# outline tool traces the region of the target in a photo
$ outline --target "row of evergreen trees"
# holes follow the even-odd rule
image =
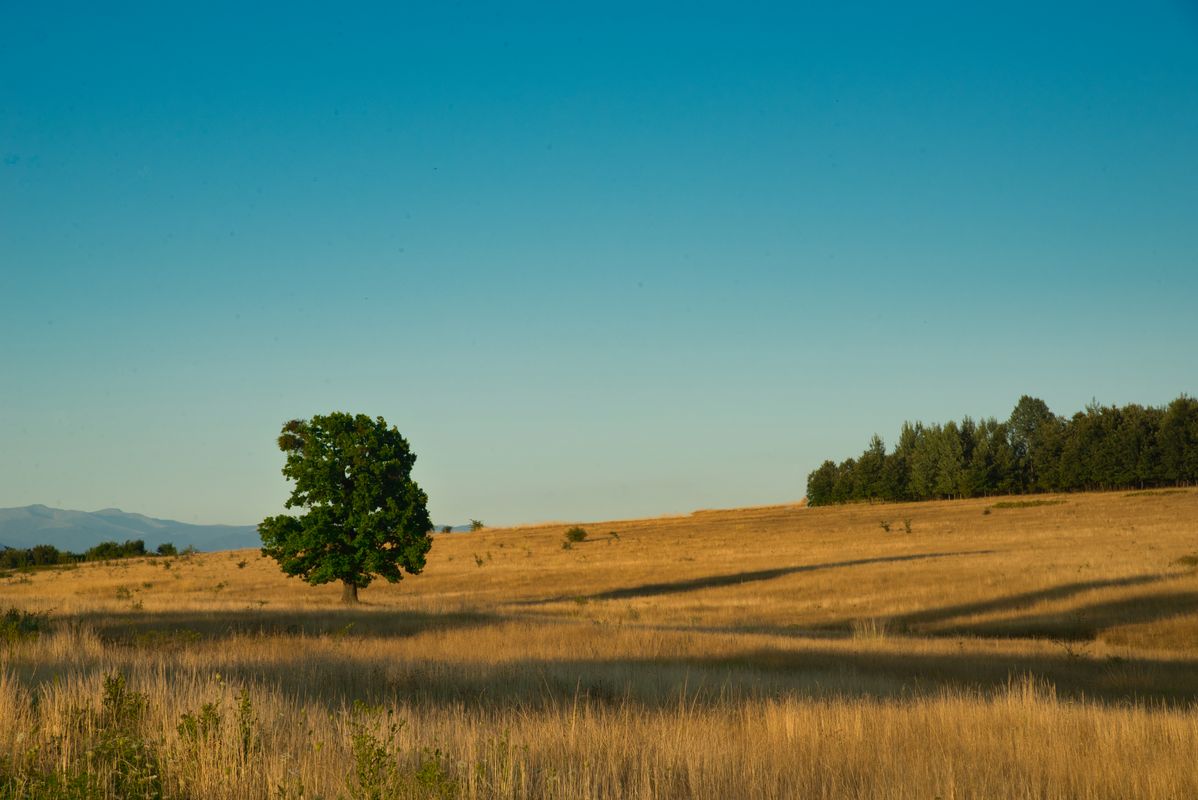
[[[1043,401],[1024,395],[1005,423],[991,418],[929,425],[904,423],[897,444],[890,453],[876,434],[860,457],[839,463],[828,460],[808,476],[807,493],[810,506],[862,500],[904,501],[1009,494],[1189,485],[1198,483],[1198,400],[1183,395],[1164,407],[1090,405],[1068,419],[1054,415]]]

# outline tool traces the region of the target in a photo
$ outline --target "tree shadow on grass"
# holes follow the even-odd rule
[[[68,617],[69,622],[92,628],[104,640],[121,644],[166,646],[213,639],[226,639],[236,637],[281,635],[298,637],[347,636],[374,638],[407,637],[430,631],[478,628],[504,621],[504,616],[479,612],[432,613],[425,612],[358,608],[332,609],[242,610],[122,612],[90,612]]]
[[[994,637],[1041,638],[1075,641],[1093,640],[1105,631],[1116,626],[1153,622],[1198,613],[1198,592],[1171,592],[1139,595],[1090,604],[1067,610],[1014,618],[959,625],[936,632],[942,635],[964,635]]]
[[[218,673],[223,681],[337,709],[358,700],[442,707],[563,707],[579,697],[594,703],[660,708],[675,707],[681,702],[716,705],[747,699],[785,697],[898,699],[956,689],[1001,694],[1016,680],[1029,675],[1052,683],[1060,696],[1108,703],[1157,702],[1180,705],[1198,703],[1198,661],[1148,658],[1090,658],[1084,645],[1060,647],[1043,652],[971,652],[964,641],[958,652],[938,643],[933,653],[913,639],[852,644],[809,641],[802,644],[760,645],[749,640],[744,648],[723,654],[512,659],[467,651],[444,656],[367,645],[374,638],[397,638],[434,630],[465,629],[503,623],[509,618],[480,614],[418,614],[345,610],[339,611],[117,615],[98,625],[102,636],[121,646],[102,655],[63,655],[62,665],[81,673],[143,670],[184,686],[202,676]],[[1173,609],[1198,610],[1198,593],[1175,593],[1092,605],[1089,612],[1121,623],[1161,618]],[[50,663],[9,663],[16,679],[34,684],[50,681],[60,668]],[[204,644],[191,636],[215,639],[221,647],[204,649],[198,661],[188,651]],[[261,645],[231,640],[260,634],[270,638]],[[177,631],[193,632],[176,641]],[[318,647],[309,637],[325,638]]]
[[[510,709],[565,707],[579,699],[604,705],[675,709],[678,705],[721,706],[753,699],[800,698],[897,700],[936,695],[949,689],[998,696],[1028,676],[1052,685],[1058,697],[1118,705],[1130,702],[1191,707],[1198,699],[1198,662],[1149,659],[1095,659],[1067,651],[1026,655],[982,653],[932,653],[891,650],[806,647],[797,649],[759,648],[728,655],[659,658],[527,659],[505,662],[416,659],[397,662],[386,656],[347,659],[327,651],[311,654],[287,667],[269,668],[231,656],[226,663],[211,663],[226,682],[268,688],[289,697],[322,704],[332,709],[347,707],[358,699],[371,704],[395,702],[424,707]],[[193,673],[182,662],[160,668],[185,680]]]
[[[1026,655],[975,653],[919,653],[808,648],[800,650],[762,649],[727,657],[687,660],[693,664],[709,668],[752,669],[799,675],[805,673],[838,673],[845,677],[836,694],[846,694],[843,684],[859,681],[864,692],[847,691],[847,695],[874,696],[902,696],[955,689],[995,692],[1004,690],[1021,677],[1028,676],[1051,683],[1060,697],[1117,703],[1149,701],[1188,705],[1198,700],[1198,661],[1143,658],[1089,658],[1085,652],[1062,647],[1059,653]],[[884,685],[887,680],[901,687],[901,691],[877,693],[867,687]]]
[[[640,585],[609,590],[582,596],[561,596],[524,601],[516,605],[532,606],[572,600],[608,600],[644,598],[769,580],[789,575],[831,569],[969,555],[983,555],[993,553],[993,550],[965,551],[916,554],[858,559],[819,564],[801,565],[718,575],[712,575],[689,579]]]
[[[929,631],[920,630],[924,626],[931,626],[957,618],[996,612],[1011,611],[1032,606],[1041,602],[1066,599],[1075,595],[1094,590],[1148,585],[1175,578],[1177,576],[1157,573],[1106,580],[1096,580],[1064,584],[1028,592],[896,615],[887,617],[887,623],[893,630],[916,632],[932,636],[956,633],[974,629],[969,625],[957,626]],[[817,630],[846,632],[851,629],[854,619],[842,619],[818,625]]]

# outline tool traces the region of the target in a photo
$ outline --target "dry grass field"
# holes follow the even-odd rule
[[[339,586],[308,587],[253,551],[99,563],[0,578],[0,608],[36,613],[36,631],[0,639],[0,797],[335,798],[437,797],[484,798],[1198,798],[1198,489],[830,508],[775,507],[699,512],[689,516],[587,524],[588,539],[564,548],[566,524],[437,535],[425,573],[396,585],[373,584],[357,608],[339,607]]]

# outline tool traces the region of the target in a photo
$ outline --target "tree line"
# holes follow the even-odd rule
[[[1163,487],[1198,484],[1198,399],[1182,395],[1164,407],[1089,405],[1069,418],[1055,415],[1043,400],[1023,395],[1006,421],[987,418],[975,421],[969,417],[943,424],[903,423],[896,445],[890,452],[876,433],[861,456],[838,463],[828,460],[809,474],[807,484],[808,503],[813,506],[864,500],[911,501],[1028,493]]]
[[[173,556],[178,554],[177,548],[171,543],[162,543],[155,552],[147,551],[144,540],[137,539],[120,543],[113,541],[102,542],[82,553],[76,553],[59,549],[52,545],[45,544],[27,548],[0,548],[0,569],[19,569],[94,561],[110,560],[154,555]]]

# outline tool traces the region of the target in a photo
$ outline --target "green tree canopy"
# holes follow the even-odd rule
[[[967,416],[959,423],[904,423],[894,450],[888,453],[880,437],[875,435],[861,457],[837,463],[829,460],[808,475],[808,500],[811,505],[868,500],[918,500],[989,495],[1000,493],[1047,492],[1198,484],[1198,401],[1184,394],[1164,408],[1132,404],[1122,407],[1091,404],[1068,419],[1055,415],[1044,401],[1024,394],[1005,423],[988,416],[976,422]]]
[[[431,543],[431,522],[426,508],[427,496],[410,477],[416,459],[405,438],[382,418],[336,412],[285,423],[277,444],[287,457],[281,473],[295,484],[285,507],[308,509],[300,517],[286,514],[266,518],[259,526],[263,554],[275,558],[284,573],[302,578],[313,585],[342,581],[344,602],[356,603],[358,589],[368,586],[376,576],[393,583],[401,580],[403,571],[417,575],[423,568]]]

